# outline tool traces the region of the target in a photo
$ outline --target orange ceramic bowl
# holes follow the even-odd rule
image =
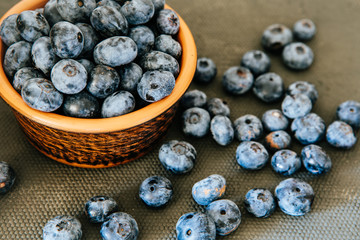
[[[28,107],[13,87],[6,76],[2,64],[6,48],[0,42],[0,95],[12,109],[18,122],[30,143],[42,153],[51,158],[62,163],[78,167],[93,168],[110,167],[125,163],[138,158],[149,152],[156,143],[163,137],[170,125],[175,115],[179,100],[188,88],[192,80],[196,67],[197,56],[195,43],[192,34],[180,15],[180,27],[178,39],[182,46],[183,50],[180,73],[176,80],[176,84],[171,95],[134,112],[121,116],[102,119],[84,119],[69,117],[53,113],[44,113]],[[44,6],[47,0],[23,0],[9,10],[0,21],[12,14],[19,13],[25,10],[40,8]]]

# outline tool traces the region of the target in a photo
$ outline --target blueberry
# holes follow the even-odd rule
[[[206,107],[211,116],[220,115],[226,116],[229,117],[230,115],[230,109],[226,101],[223,100],[219,98],[212,98],[208,100],[207,105]]]
[[[138,237],[139,231],[137,223],[135,219],[130,215],[126,213],[122,212],[115,212],[110,215],[107,219],[107,221],[102,224],[100,232],[101,236],[103,240],[136,240]]]
[[[180,70],[179,62],[178,64],[177,60],[170,55],[169,54],[158,51],[151,51],[143,56],[140,62],[140,65],[143,69],[145,71],[162,70],[171,72],[174,75],[175,79],[178,75]]]
[[[320,175],[325,173],[329,171],[331,168],[332,164],[331,159],[327,153],[319,146],[315,145],[309,145],[307,146],[306,146],[302,149],[301,154],[302,161],[306,169],[311,173],[316,175]]]
[[[216,236],[216,227],[214,222],[212,218],[204,213],[196,212],[190,212],[192,213],[187,213],[181,216],[176,224],[176,228],[177,240],[215,240]]]
[[[165,4],[165,0],[152,0],[152,2],[154,6],[155,10],[155,14],[153,15],[157,15],[160,11],[164,9]]]
[[[171,200],[173,193],[173,188],[171,182],[167,178],[160,176],[151,176],[144,180],[141,184],[139,190],[139,195],[142,201],[148,206],[153,207],[155,208],[164,206]]]
[[[309,68],[312,64],[314,60],[314,56],[313,52],[310,47],[309,47],[303,43],[298,42],[294,42],[287,45],[284,49],[282,55],[283,61],[286,66],[292,69],[297,70],[303,70]]]
[[[140,97],[144,100],[148,102],[155,102],[160,100],[170,95],[172,91],[175,86],[175,79],[171,72],[165,71],[148,71],[144,73],[140,81],[137,86],[137,91]]]
[[[293,95],[287,95],[284,99],[281,106],[282,107],[282,111],[285,116],[291,119],[302,117],[306,115],[311,111],[312,107],[312,103],[310,99],[307,95],[301,94],[297,94]]]
[[[257,188],[255,188],[248,191],[245,196],[244,204],[247,211],[256,217],[261,218],[266,218],[270,216],[275,210],[276,207],[276,203],[274,198],[272,194],[269,190],[265,189]]]
[[[26,82],[23,86],[21,91],[21,95],[26,104],[35,109],[45,112],[51,112],[57,110],[62,105],[63,101],[63,95],[58,91],[57,91],[52,82],[46,79],[42,78],[32,78]]]
[[[92,71],[95,67],[96,65],[91,61],[87,59],[77,59],[78,62],[82,64],[85,68],[88,74],[89,77]]]
[[[94,47],[97,45],[100,39],[97,33],[91,25],[84,23],[78,23],[76,24],[75,24],[81,31],[83,33],[84,39],[84,46],[81,55],[85,57],[92,57]]]
[[[282,130],[278,130],[270,133],[265,137],[265,143],[268,149],[274,151],[281,150],[279,149],[289,148],[289,147],[291,143],[291,136],[286,132]]]
[[[277,51],[282,50],[284,46],[292,42],[293,38],[293,35],[291,30],[287,27],[281,24],[273,24],[266,28],[264,32],[263,33],[261,41],[262,46],[267,50],[273,51]]]
[[[62,108],[65,115],[68,116],[80,118],[96,118],[100,116],[100,105],[97,99],[88,93],[84,91],[82,92],[77,94],[65,96],[63,106]]]
[[[270,68],[271,64],[270,58],[263,51],[257,50],[252,50],[247,52],[243,55],[243,56],[241,60],[241,66],[248,68],[252,73],[255,77],[263,74],[268,72]]]
[[[21,37],[25,40],[29,42],[33,42],[37,39],[43,36],[47,36],[49,34],[50,28],[50,27],[46,19],[43,14],[33,11],[27,10],[29,11],[24,11],[18,15],[16,22],[17,27],[20,32]]]
[[[279,183],[275,190],[275,196],[278,204],[281,210],[285,213],[289,215],[296,216],[300,216],[304,215],[310,211],[314,198],[314,192],[312,188],[309,184],[299,179],[289,178]]]
[[[298,118],[294,119],[294,120],[291,125],[291,131],[295,133],[294,134],[295,137],[300,143],[305,145],[314,143],[318,142],[324,138],[326,126],[324,121],[321,117],[314,113],[310,113],[302,117]]]
[[[54,49],[51,44],[51,39],[48,37],[41,37],[35,41],[32,47],[31,52],[32,61],[33,61],[35,67],[42,71],[46,76],[50,76],[51,71],[53,67],[59,60],[58,56],[56,54]]]
[[[156,38],[155,41],[155,49],[159,51],[164,52],[172,56],[176,59],[179,59],[181,56],[182,52],[182,48],[180,43],[174,39],[173,39],[171,35],[168,35],[162,34]]]
[[[137,47],[135,42],[131,38],[127,37],[115,36],[102,41],[95,47],[94,52],[94,59],[97,64],[102,64],[107,65],[111,67],[116,67],[127,64],[131,62],[136,58],[137,54]]]
[[[50,0],[45,4],[44,8],[44,12],[43,14],[47,20],[50,26],[52,26],[58,22],[63,21],[65,21],[64,20],[60,14],[57,9],[57,0]]]
[[[52,219],[47,222],[43,229],[43,240],[80,240],[82,235],[81,224],[77,218],[71,216],[61,215],[63,216],[58,216]]]
[[[21,92],[21,90],[26,81],[33,78],[40,78],[44,77],[44,76],[41,71],[37,70],[36,68],[30,67],[25,67],[20,69],[15,73],[14,77],[13,82],[12,84],[16,91]]]
[[[186,92],[182,97],[180,101],[182,107],[186,109],[194,107],[203,107],[206,105],[207,101],[207,95],[202,91],[195,89],[196,90],[191,90]]]
[[[228,235],[237,229],[241,222],[241,213],[238,207],[234,202],[230,200],[225,199],[223,200],[218,200],[211,203],[206,207],[206,214],[212,218],[214,220],[216,228],[216,233],[221,236],[224,236]]]
[[[95,97],[103,99],[115,92],[118,88],[120,82],[120,78],[118,74],[115,69],[112,68],[104,65],[98,65],[92,70],[91,74],[90,79],[86,87],[89,92]]]
[[[78,62],[74,60],[70,59],[63,59],[54,65],[51,71],[51,80],[57,90],[63,93],[68,94],[75,94],[81,92],[85,88],[87,84],[88,74],[84,66]]]
[[[126,1],[124,5],[122,6],[121,11],[127,20],[129,24],[134,25],[138,25],[147,23],[153,17],[155,12],[155,8],[152,1],[150,0],[132,0],[130,1]]]
[[[314,85],[306,81],[296,81],[289,86],[287,90],[287,94],[289,95],[304,94],[308,96],[314,105],[318,97],[318,93]]]
[[[170,171],[176,174],[183,174],[191,171],[194,166],[197,154],[196,150],[190,143],[183,141],[173,140],[163,144],[160,148],[159,153],[159,160],[166,170]]]
[[[57,23],[52,27],[50,31],[50,35],[51,43],[53,47],[56,54],[61,58],[75,58],[80,55],[83,49],[84,45],[84,38],[83,34],[79,28],[75,25],[64,21],[62,21]]]
[[[114,117],[123,115],[133,111],[135,107],[135,99],[133,95],[129,92],[125,91],[117,91],[106,98],[103,103],[101,110],[101,116],[104,118]]]
[[[301,41],[308,41],[312,39],[315,36],[316,32],[316,27],[313,21],[309,19],[302,19],[295,22],[295,23],[293,27],[293,33],[295,38]]]
[[[150,51],[153,47],[155,42],[155,38],[154,34],[150,28],[146,26],[138,26],[131,28],[129,32],[129,37],[134,40],[137,46],[138,52],[138,56],[142,56]]]
[[[117,69],[121,80],[120,83],[120,89],[125,90],[131,92],[136,92],[138,83],[141,79],[143,74],[143,72],[140,66],[135,63],[129,63],[129,64],[122,66],[118,69]]]
[[[75,23],[78,22],[88,22],[90,16],[92,12],[96,7],[96,1],[94,0],[57,0],[57,10],[64,20]]]
[[[172,10],[168,9],[164,9],[160,11],[159,12],[159,13],[156,20],[158,30],[163,34],[174,35],[178,33],[180,26],[180,22],[179,18],[176,13]]]
[[[30,55],[32,44],[29,43],[24,41],[20,41],[13,44],[7,49],[4,58],[3,66],[6,74],[9,78],[12,78],[16,72],[20,69],[24,67],[32,67],[31,54]]]
[[[256,96],[263,101],[268,103],[277,101],[281,99],[284,93],[284,84],[282,79],[278,74],[274,73],[266,73],[262,75],[261,75],[255,80],[253,88],[253,91]]]
[[[90,19],[92,26],[102,35],[107,38],[115,36],[120,36],[127,35],[128,31],[128,23],[126,19],[121,12],[116,9],[115,7],[111,7],[107,5],[95,8],[92,13]]]
[[[14,170],[8,163],[0,161],[0,194],[4,194],[10,191],[15,181],[16,177],[15,171]]]
[[[236,159],[238,164],[243,168],[249,170],[258,170],[264,167],[269,159],[269,155],[267,151],[263,145],[257,142],[251,141],[245,141],[241,143],[240,144],[236,150]]]
[[[288,176],[293,174],[298,171],[301,167],[301,161],[296,152],[286,149],[285,149],[277,151],[272,157],[271,160],[271,165],[274,171],[281,174],[285,176]]]
[[[194,137],[199,138],[201,138],[208,134],[210,127],[210,114],[205,110],[201,108],[195,107],[185,110],[182,116],[182,129],[185,134],[185,135]]]
[[[195,73],[194,77],[194,81],[201,83],[208,83],[210,82],[216,77],[217,73],[217,69],[216,65],[212,59],[206,57],[202,57],[197,59],[197,64]]]
[[[231,67],[227,70],[225,72],[222,79],[222,84],[226,91],[232,94],[236,95],[240,95],[245,93],[250,90],[253,84],[254,80],[253,76],[249,69],[243,67],[236,66],[232,67]]]
[[[261,121],[256,116],[249,114],[248,114],[238,118],[234,121],[235,135],[235,137],[240,141],[246,141],[255,140],[259,138],[260,138],[263,133],[263,127]]]
[[[342,103],[338,106],[336,114],[338,119],[347,123],[356,129],[360,127],[360,102],[355,101],[351,100],[349,100]]]
[[[85,207],[85,213],[87,217],[91,223],[101,223],[105,221],[106,221],[107,217],[111,214],[118,211],[118,206],[115,200],[109,197],[105,196],[96,196],[91,198],[86,202]]]
[[[42,14],[44,13],[44,8],[38,8],[33,11],[35,11]]]
[[[329,125],[326,134],[326,138],[328,143],[333,146],[339,148],[345,149],[349,149],[354,146],[357,140],[353,130],[351,126],[348,124],[344,122],[340,121],[335,121]]]
[[[100,0],[98,1],[97,2],[97,7],[104,6],[106,6],[114,8],[118,11],[121,12],[121,6],[117,1],[113,0]]]
[[[217,174],[213,174],[195,183],[192,188],[192,195],[194,200],[200,205],[208,205],[212,202],[220,198],[225,194],[226,186],[226,181],[224,177],[220,175]]]
[[[22,40],[22,38],[18,29],[16,25],[16,20],[18,16],[18,14],[13,14],[4,19],[0,26],[0,35],[1,39],[6,46],[9,46],[13,44]]]
[[[262,116],[262,122],[263,126],[266,130],[271,132],[274,131],[282,130],[286,130],[289,124],[289,120],[285,117],[281,111],[276,109],[272,109],[265,112]]]
[[[210,125],[210,130],[212,134],[213,138],[218,144],[222,146],[226,146],[230,144],[233,141],[234,137],[234,129],[231,121],[228,117],[219,115],[212,118]]]

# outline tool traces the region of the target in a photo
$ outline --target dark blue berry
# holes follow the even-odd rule
[[[140,66],[135,63],[129,63],[129,64],[122,66],[118,69],[117,69],[121,80],[120,83],[120,89],[128,91],[133,93],[137,91],[137,86],[142,77],[143,73],[143,72]]]
[[[21,90],[26,81],[33,78],[40,78],[44,77],[44,76],[41,71],[37,70],[36,68],[30,67],[25,67],[20,69],[15,73],[14,78],[12,84],[16,91],[21,92]]]
[[[46,76],[50,76],[51,71],[53,67],[59,60],[58,56],[56,54],[54,49],[51,44],[51,39],[48,37],[41,37],[35,41],[32,47],[31,52],[32,61],[33,61],[35,67],[42,71]]]
[[[314,56],[313,52],[310,47],[309,47],[303,43],[297,42],[293,43],[291,43],[286,46],[285,47],[282,54],[283,61],[286,66],[292,69],[297,70],[303,70],[309,68],[312,64],[314,60]]]
[[[212,118],[210,125],[210,130],[212,134],[213,138],[218,144],[222,146],[226,146],[230,144],[233,141],[234,137],[234,129],[231,121],[228,117],[224,116],[218,115]]]
[[[302,161],[306,169],[311,173],[317,175],[323,174],[327,172],[331,169],[332,165],[331,159],[330,158],[326,152],[319,146],[315,145],[309,145],[307,146],[306,146],[302,149],[301,154]]]
[[[158,51],[151,51],[143,56],[140,62],[140,65],[143,69],[145,71],[162,70],[171,72],[174,75],[175,79],[178,75],[180,70],[179,62],[178,64],[177,60],[170,55],[169,54]]]
[[[216,228],[216,233],[221,236],[225,236],[230,234],[236,230],[240,224],[241,222],[241,213],[238,207],[234,202],[230,200],[225,199],[223,200],[218,200],[211,203],[206,207],[206,214],[208,215],[214,220]]]
[[[207,101],[207,95],[202,91],[195,89],[196,90],[191,90],[186,92],[183,96],[180,101],[182,107],[186,109],[193,107],[203,107],[206,105]]]
[[[138,238],[139,232],[138,226],[136,220],[130,215],[126,213],[122,212],[115,212],[110,215],[107,219],[107,221],[102,224],[100,232],[101,236],[103,240],[135,240]]]
[[[275,131],[282,130],[286,130],[289,124],[289,120],[285,117],[281,111],[276,109],[272,109],[265,112],[262,117],[262,122],[263,126],[266,130],[270,132]]]
[[[287,27],[281,24],[273,24],[266,28],[264,32],[263,33],[261,41],[262,46],[267,50],[274,51],[278,51],[283,49],[283,47],[292,42],[293,38],[293,35],[291,30]]]
[[[92,57],[94,48],[98,43],[100,39],[96,32],[91,25],[84,23],[77,23],[76,26],[80,29],[83,34],[84,38],[84,46],[82,51],[81,56],[88,57]]]
[[[29,11],[24,11],[18,15],[18,17],[16,21],[18,29],[22,38],[29,42],[33,42],[39,38],[43,36],[47,36],[49,34],[50,28],[49,24],[43,14],[39,13],[40,12],[33,11],[27,10]]]
[[[304,81],[296,81],[289,86],[287,90],[287,94],[289,95],[304,94],[308,96],[314,105],[318,97],[318,93],[314,85],[308,82]]]
[[[92,12],[96,7],[96,1],[94,0],[57,0],[57,10],[64,20],[75,23],[80,22],[88,22],[90,16]]]
[[[257,188],[255,188],[248,191],[245,196],[244,204],[247,211],[256,217],[261,218],[266,218],[270,216],[275,210],[276,207],[276,203],[274,198],[272,194],[269,190],[265,189]]]
[[[160,176],[153,176],[144,180],[141,184],[139,190],[139,195],[143,202],[147,205],[151,207],[161,207],[165,205],[171,200],[173,193],[173,188],[171,182],[167,178]]]
[[[242,67],[238,66],[234,66],[225,71],[225,72],[222,79],[222,84],[225,90],[230,93],[236,95],[240,95],[245,93],[250,90],[253,84],[254,80],[253,76],[249,69]]]
[[[86,87],[89,92],[94,96],[101,99],[105,98],[115,92],[118,88],[120,82],[120,78],[118,74],[115,69],[112,68],[104,65],[98,65],[92,70],[90,78]]]
[[[8,163],[0,161],[0,194],[4,194],[10,191],[15,181],[16,177],[15,171],[14,170]]]
[[[49,0],[44,7],[44,13],[43,13],[48,22],[50,26],[52,26],[58,22],[63,21],[65,21],[59,13],[57,9],[57,0]]]
[[[52,82],[46,79],[42,78],[32,78],[26,82],[23,86],[21,91],[21,95],[26,104],[35,109],[45,112],[51,112],[57,110],[62,105],[63,101],[63,95],[58,91],[57,91]]]
[[[155,8],[153,2],[150,0],[132,0],[130,1],[126,1],[124,5],[122,6],[121,11],[127,20],[129,24],[134,25],[138,25],[147,23],[153,17],[155,12]]]
[[[201,138],[208,134],[210,127],[210,114],[205,110],[201,108],[195,107],[185,110],[182,116],[182,129],[185,135],[194,137],[199,138]]]
[[[282,79],[278,74],[274,73],[266,73],[262,75],[261,75],[257,78],[256,79],[253,86],[253,91],[256,96],[263,101],[268,103],[277,101],[281,99],[284,93],[284,84]]]
[[[167,53],[177,59],[179,59],[181,56],[182,52],[182,48],[180,43],[174,39],[173,39],[171,35],[168,35],[162,34],[156,38],[155,41],[155,50],[156,50]]]
[[[192,195],[194,200],[200,205],[208,205],[212,202],[220,198],[225,194],[226,186],[226,181],[224,177],[220,175],[217,174],[213,174],[195,183],[192,188]]]
[[[179,18],[176,13],[172,10],[168,9],[164,9],[160,11],[159,12],[159,13],[156,20],[157,22],[157,27],[161,34],[162,33],[163,34],[174,35],[178,33],[180,26],[180,22]]]
[[[342,103],[338,106],[336,114],[338,119],[349,124],[350,125],[354,128],[356,129],[360,127],[360,102],[351,100],[349,100]]]
[[[301,167],[301,161],[296,152],[286,149],[285,149],[277,151],[272,157],[271,160],[271,165],[274,171],[281,174],[285,176],[289,176],[293,174],[298,171]]]
[[[281,106],[282,107],[282,111],[285,116],[291,119],[302,117],[308,114],[312,109],[312,103],[310,99],[307,95],[303,94],[296,94],[294,95],[287,95],[284,99]]]
[[[114,117],[126,114],[133,111],[135,107],[135,99],[133,95],[129,92],[125,91],[117,91],[112,94],[105,99],[102,106],[101,111],[101,116],[104,118]]]
[[[351,126],[348,124],[344,122],[340,121],[335,121],[329,125],[326,134],[326,138],[328,143],[333,146],[339,148],[345,149],[349,149],[354,146],[357,140],[353,130]]]
[[[13,14],[4,19],[0,26],[0,35],[1,39],[6,46],[9,46],[13,44],[22,40],[22,38],[18,29],[16,25],[16,20],[18,16],[18,14]]]
[[[243,66],[249,69],[255,77],[256,77],[263,74],[268,72],[270,68],[271,64],[270,58],[263,51],[257,50],[253,50],[246,52],[243,56],[241,60],[241,66]]]
[[[24,41],[20,41],[13,44],[7,49],[4,58],[3,66],[6,74],[9,78],[13,78],[14,74],[20,69],[24,67],[32,67],[31,52],[31,50],[32,44],[29,43]]]
[[[263,127],[261,122],[260,119],[253,115],[249,114],[248,114],[238,118],[234,121],[235,135],[235,137],[240,141],[246,141],[255,140],[261,137],[263,133]]]
[[[52,219],[47,222],[43,229],[43,240],[80,240],[82,236],[81,223],[75,217],[62,215],[63,216],[58,216]]]
[[[321,117],[314,113],[310,113],[302,117],[298,118],[294,119],[294,120],[291,125],[291,129],[294,133],[295,138],[301,143],[305,145],[314,143],[318,142],[324,138],[326,126],[324,121]]]
[[[291,143],[291,136],[286,132],[282,130],[278,130],[270,133],[265,137],[265,143],[268,149],[274,151],[281,150],[279,149],[289,148],[289,147]]]
[[[191,171],[194,166],[196,159],[197,153],[195,148],[189,143],[184,141],[172,140],[162,145],[159,151],[159,160],[166,170],[170,171],[176,174],[183,174]]]
[[[150,28],[146,26],[138,26],[131,28],[129,32],[129,37],[134,40],[137,46],[138,52],[138,56],[142,56],[150,51],[153,47],[155,42],[155,38],[154,34]]]
[[[97,99],[88,93],[84,91],[82,92],[77,94],[65,96],[63,106],[62,108],[65,115],[68,116],[82,118],[96,118],[100,116],[100,105]]]
[[[197,59],[197,64],[195,73],[194,78],[195,81],[201,83],[208,83],[210,82],[216,77],[217,73],[217,69],[216,65],[212,59],[206,57],[202,57]]]
[[[289,178],[279,183],[275,190],[275,195],[278,204],[281,210],[285,213],[289,215],[296,216],[300,216],[304,215],[310,211],[314,198],[314,192],[311,186],[306,182],[299,179]]]
[[[208,100],[207,105],[207,109],[211,116],[220,115],[226,116],[229,117],[230,115],[230,109],[226,101],[223,100],[219,98],[212,98]]]
[[[107,217],[111,214],[118,211],[118,206],[115,200],[109,197],[105,196],[96,196],[91,198],[86,202],[85,207],[85,213],[90,222],[95,223],[101,223],[105,221],[106,221]]]
[[[96,65],[91,61],[87,59],[78,59],[77,61],[82,64],[85,68],[88,74],[89,77],[92,71],[95,67]]]
[[[165,4],[165,0],[152,0],[152,2],[154,6],[155,10],[155,14],[153,15],[157,15],[159,12],[160,11],[164,9]]]
[[[293,27],[293,33],[295,38],[301,41],[308,41],[312,39],[315,36],[316,32],[316,27],[313,21],[309,19],[302,19],[295,22],[295,23]]]
[[[192,213],[187,213],[181,216],[176,224],[176,228],[177,240],[215,240],[216,236],[216,227],[214,222],[212,218],[204,213],[196,212],[190,212]]]
[[[117,1],[113,0],[100,0],[98,1],[97,2],[97,7],[104,6],[106,6],[114,8],[118,11],[121,12],[121,6]]]
[[[263,145],[257,142],[251,141],[244,141],[237,147],[236,152],[236,160],[239,165],[243,168],[249,170],[258,170],[264,167],[269,159],[269,155],[267,151]]]

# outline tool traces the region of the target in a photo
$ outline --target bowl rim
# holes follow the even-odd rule
[[[192,34],[188,26],[177,12],[180,22],[180,27],[178,35],[178,40],[182,46],[181,68],[174,88],[171,94],[165,98],[157,102],[152,103],[136,111],[120,116],[109,118],[105,118],[87,119],[70,117],[54,113],[46,113],[31,108],[23,101],[20,94],[15,90],[5,74],[3,67],[3,61],[5,53],[5,47],[0,39],[0,95],[11,108],[21,114],[33,121],[49,127],[69,132],[90,133],[104,133],[124,130],[144,123],[160,115],[174,105],[182,96],[186,91],[192,81],[196,69],[197,55],[195,42]],[[44,6],[47,0],[22,0],[6,12],[0,20],[0,24],[7,17],[13,14],[19,13],[25,10],[40,8]],[[165,8],[174,10],[166,4]]]

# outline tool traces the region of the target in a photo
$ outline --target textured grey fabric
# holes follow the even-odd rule
[[[140,231],[139,239],[176,239],[175,226],[179,217],[186,212],[204,210],[191,199],[191,187],[197,181],[211,174],[222,174],[227,180],[227,189],[225,197],[234,201],[238,204],[243,215],[241,225],[237,231],[226,237],[218,237],[218,239],[252,239],[256,240],[295,239],[340,239],[353,240],[360,239],[359,227],[360,215],[360,147],[359,142],[353,149],[346,151],[334,149],[325,142],[321,143],[333,160],[333,169],[324,176],[314,177],[303,169],[294,176],[310,182],[316,194],[312,211],[303,217],[293,217],[285,215],[278,209],[269,219],[256,219],[245,211],[243,203],[244,195],[250,188],[259,187],[267,188],[273,191],[276,185],[285,178],[273,172],[269,164],[261,171],[251,172],[240,169],[235,160],[235,151],[239,142],[235,141],[228,147],[219,147],[210,136],[203,139],[191,139],[184,136],[180,130],[180,123],[178,119],[173,124],[165,140],[178,139],[186,140],[193,144],[199,153],[196,165],[192,172],[181,176],[175,176],[165,171],[159,162],[157,156],[160,144],[149,154],[129,164],[109,169],[83,169],[66,166],[49,159],[38,152],[28,143],[16,122],[9,107],[1,99],[0,104],[0,160],[9,162],[15,170],[17,175],[16,183],[10,193],[0,197],[0,239],[41,239],[42,228],[48,220],[58,215],[67,214],[77,217],[83,225],[83,239],[99,239],[100,225],[90,224],[85,217],[83,210],[85,202],[92,196],[103,194],[111,196],[118,201],[122,210],[134,216],[139,225]],[[221,86],[221,78],[224,71],[231,66],[239,65],[241,57],[246,51],[253,49],[261,49],[260,42],[262,32],[269,24],[282,23],[290,27],[296,20],[306,17],[313,19],[318,28],[317,37],[308,43],[315,53],[315,62],[309,70],[301,72],[293,72],[284,67],[279,56],[270,53],[272,64],[271,70],[283,77],[286,86],[298,80],[310,81],[316,85],[320,96],[313,110],[321,116],[327,124],[334,120],[336,108],[341,102],[349,99],[360,100],[360,86],[359,82],[360,70],[360,34],[359,30],[360,14],[360,4],[358,0],[301,0],[297,1],[283,0],[225,0],[221,1],[207,0],[168,0],[167,3],[175,9],[186,21],[193,33],[198,49],[198,55],[212,58],[218,66],[218,74],[214,82],[206,86],[193,83],[190,88],[204,90],[209,97],[220,97],[225,99],[231,107],[231,120],[248,113],[260,116],[268,109],[279,108],[280,104],[264,104],[251,93],[237,97],[226,95]],[[174,188],[174,197],[166,208],[156,210],[145,207],[138,197],[138,187],[145,178],[153,174],[163,175],[172,181]],[[17,1],[11,0],[0,0],[1,15]],[[295,141],[291,148],[299,153],[302,147]]]

